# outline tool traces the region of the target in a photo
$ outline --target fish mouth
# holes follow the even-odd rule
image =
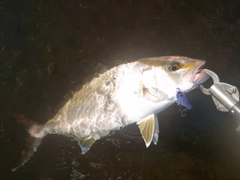
[[[207,81],[210,76],[202,71],[203,65],[204,67],[205,61],[204,64],[203,64],[199,67],[197,68],[193,78],[194,89],[198,87],[198,86],[202,84],[206,81]]]

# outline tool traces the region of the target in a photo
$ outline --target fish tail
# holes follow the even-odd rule
[[[45,135],[43,132],[45,132],[41,129],[43,129],[42,125],[38,125],[34,122],[31,120],[26,118],[24,115],[15,113],[13,114],[12,115],[12,119],[19,124],[21,124],[24,128],[29,134],[27,138],[25,140],[24,148],[19,154],[19,161],[18,165],[14,168],[13,167],[12,171],[18,170],[17,169],[25,164],[33,155],[37,150],[37,148],[41,143],[42,140]]]

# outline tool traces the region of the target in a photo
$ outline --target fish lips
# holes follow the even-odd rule
[[[205,65],[205,61],[203,60],[197,60],[197,61],[191,69],[187,72],[186,73],[184,76],[185,79],[189,79],[188,81],[193,84],[193,86],[188,92],[196,88],[203,83],[209,78],[209,75],[208,75],[202,71],[201,71],[203,66]]]
[[[193,89],[197,88],[202,84],[209,79],[210,76],[202,71],[201,67],[200,67],[195,74],[193,81],[194,87],[193,85]]]

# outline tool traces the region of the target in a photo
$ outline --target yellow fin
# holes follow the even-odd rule
[[[155,121],[154,114],[149,116],[144,120],[144,121],[140,123],[138,127],[139,127],[140,131],[145,142],[147,148],[150,145],[153,138],[154,133],[155,129]]]
[[[91,137],[76,137],[72,136],[78,141],[78,143],[82,151],[82,154],[85,154],[90,148],[94,143],[95,141],[95,139]]]

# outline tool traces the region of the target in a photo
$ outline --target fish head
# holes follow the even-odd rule
[[[201,84],[205,82],[209,77],[206,73],[202,72],[201,69],[205,63],[205,60],[194,59],[186,57],[176,56],[165,56],[163,57],[148,58],[139,60],[143,64],[142,73],[142,79],[141,77],[142,82],[147,89],[154,88],[155,90],[150,92],[157,92],[158,95],[156,97],[160,95],[164,95],[161,99],[160,97],[157,99],[161,100],[164,98],[171,98],[175,97],[176,93],[176,89],[181,89],[179,90],[188,92],[196,88]]]
[[[162,57],[158,57],[146,58],[140,59],[132,63],[122,65],[120,67],[124,73],[119,73],[125,76],[119,76],[121,79],[121,86],[118,86],[119,88],[116,93],[116,97],[120,106],[126,117],[131,120],[131,123],[135,122],[136,119],[139,122],[148,116],[152,114],[156,114],[162,111],[171,105],[176,101],[176,94],[178,89],[184,92],[188,92],[196,88],[203,83],[208,79],[208,75],[202,72],[201,68],[205,63],[205,61],[186,57],[174,56],[166,56]]]
[[[186,89],[183,88],[184,90],[188,92],[196,88],[203,83],[209,78],[209,75],[201,71],[202,67],[204,66],[206,62],[204,60],[194,59],[186,57],[173,57],[173,61],[171,65],[168,68],[167,67],[168,71],[172,71],[172,73],[176,72],[179,76],[179,80],[181,84],[181,82],[186,82],[190,84],[191,87],[187,87]],[[175,67],[176,65],[177,67],[177,68]]]

